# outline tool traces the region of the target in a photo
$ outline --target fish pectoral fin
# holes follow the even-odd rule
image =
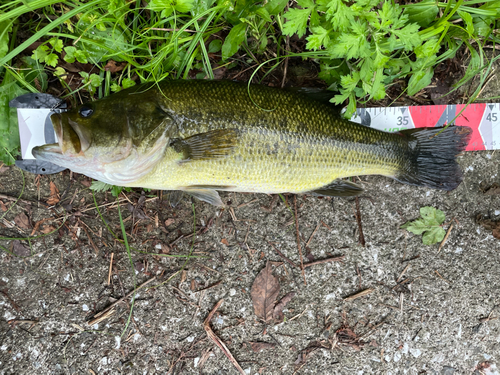
[[[238,136],[239,132],[235,129],[226,129],[222,130],[215,130],[199,134],[183,139],[176,139],[172,141],[170,146],[174,148],[175,151],[180,153],[183,155],[181,162],[215,159],[227,156],[232,153],[232,151],[238,142]]]
[[[343,180],[336,180],[331,183],[319,189],[314,190],[306,193],[309,194],[324,196],[356,196],[360,194],[364,191],[362,187],[349,181]]]
[[[197,188],[199,189],[191,188],[187,188],[183,191],[198,199],[202,201],[206,202],[215,206],[223,207],[224,205],[217,191],[212,189],[207,189]]]

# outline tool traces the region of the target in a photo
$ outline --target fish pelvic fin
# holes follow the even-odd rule
[[[198,189],[192,188],[185,188],[183,191],[200,200],[219,207],[223,207],[225,206],[216,190],[199,188]]]
[[[461,182],[463,177],[462,172],[456,160],[456,156],[464,151],[470,139],[472,131],[471,128],[462,126],[450,126],[447,128],[424,128],[412,129],[401,131],[402,136],[408,137],[409,147],[409,157],[404,166],[394,178],[402,183],[419,186],[426,186],[431,188],[445,190],[449,191],[455,189]]]
[[[237,145],[239,132],[235,129],[225,129],[223,130],[216,130],[194,135],[184,139],[176,139],[172,140],[170,146],[173,147],[176,152],[182,153],[183,157],[181,162],[186,162],[190,161],[214,159],[224,157],[231,154],[233,149]]]
[[[364,191],[362,187],[349,181],[343,180],[336,180],[331,183],[319,189],[314,190],[306,193],[309,194],[321,196],[342,196],[346,197],[351,196],[355,196],[359,195]]]

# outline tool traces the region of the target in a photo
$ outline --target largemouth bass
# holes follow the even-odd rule
[[[361,187],[341,178],[360,175],[385,175],[404,183],[446,190],[456,189],[463,178],[455,158],[466,146],[470,137],[470,129],[465,127],[449,127],[436,136],[443,128],[421,128],[388,133],[342,119],[331,105],[304,94],[262,86],[227,81],[174,80],[139,85],[102,99],[51,117],[59,143],[37,147],[32,151],[35,156],[109,184],[167,190],[182,190],[214,205],[223,205],[216,190],[240,192],[273,193],[304,193],[329,196],[354,196],[364,191]]]

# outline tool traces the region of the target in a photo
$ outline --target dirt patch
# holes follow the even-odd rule
[[[123,245],[110,234],[97,214],[85,177],[67,172],[38,178],[27,174],[24,195],[14,206],[12,198],[21,194],[21,171],[11,166],[0,173],[1,209],[12,209],[2,218],[1,236],[16,238],[49,233],[30,241],[1,240],[0,245],[20,256],[32,255],[23,259],[2,251],[0,258],[0,366],[2,374],[27,373],[173,373],[234,374],[237,370],[206,333],[203,322],[220,299],[225,300],[211,320],[211,328],[247,374],[313,374],[324,373],[355,374],[420,374],[466,374],[487,363],[492,374],[500,352],[499,296],[500,284],[500,241],[475,221],[478,213],[492,220],[500,218],[500,196],[484,194],[480,187],[498,182],[500,153],[474,152],[459,158],[466,177],[458,189],[450,193],[406,186],[382,177],[363,177],[366,194],[358,202],[366,247],[360,246],[355,200],[299,196],[296,201],[304,264],[343,255],[342,262],[324,262],[304,269],[305,285],[299,268],[292,266],[300,264],[294,216],[281,200],[271,196],[230,193],[221,196],[231,209],[223,211],[194,200],[196,233],[193,237],[193,210],[191,200],[186,196],[175,210],[169,206],[164,193],[135,191],[121,197],[121,209],[130,244],[136,249],[129,258]],[[280,296],[296,292],[283,311],[283,322],[265,325],[255,315],[250,292],[255,279],[268,262],[272,262],[273,273],[280,285]],[[418,217],[421,206],[433,206],[445,212],[447,224],[457,219],[444,247],[422,245],[421,238],[399,229],[399,225]],[[109,194],[96,195],[104,219],[117,236],[122,239],[115,199]],[[136,292],[131,316],[130,309],[131,297],[116,305],[107,318],[89,325],[97,314],[153,277],[148,286]],[[192,249],[195,259],[190,259],[183,271],[166,281],[182,268],[186,258],[172,258],[164,255],[188,255]],[[54,208],[46,203],[55,196],[51,183],[57,188],[59,201]],[[374,290],[357,298],[345,298],[367,289]],[[141,198],[140,216],[136,209]]]

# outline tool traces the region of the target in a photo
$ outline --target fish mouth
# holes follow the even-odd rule
[[[83,129],[77,122],[73,121],[68,117],[64,117],[59,113],[55,113],[50,116],[55,131],[60,149],[62,154],[69,154],[82,156],[85,151],[90,147],[89,136],[88,132]]]
[[[84,133],[79,125],[69,119],[64,123],[62,115],[58,113],[55,113],[50,116],[58,143],[44,145],[33,148],[32,153],[35,158],[54,162],[66,157],[78,156],[82,156],[84,151],[89,148],[89,143]]]

